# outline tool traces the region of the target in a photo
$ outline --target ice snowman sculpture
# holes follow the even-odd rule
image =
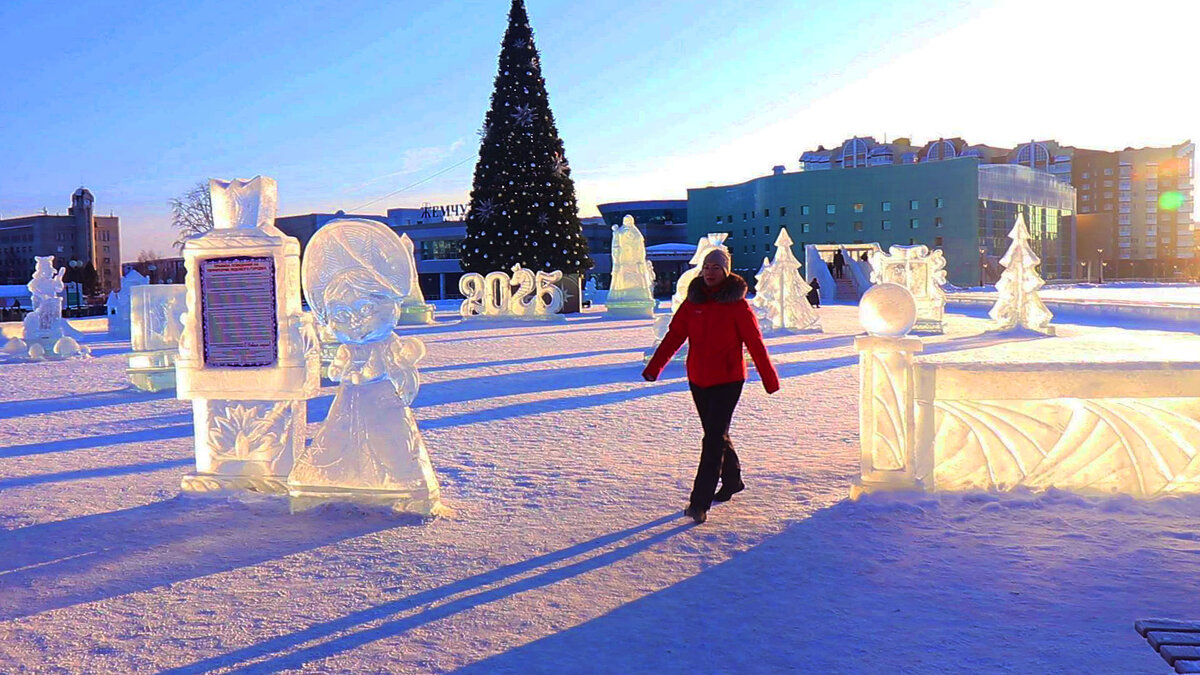
[[[410,406],[419,389],[418,361],[426,354],[423,343],[415,337],[400,338],[393,331],[402,311],[402,303],[414,282],[400,238],[386,226],[371,220],[340,219],[329,222],[310,239],[302,264],[305,297],[318,322],[328,329],[340,343],[329,371],[329,379],[340,384],[327,417],[310,445],[297,457],[288,481],[293,507],[304,508],[326,501],[347,501],[383,505],[399,511],[433,515],[441,512],[438,483]]]

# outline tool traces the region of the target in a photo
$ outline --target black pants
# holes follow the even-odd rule
[[[745,382],[738,381],[709,387],[689,386],[700,417],[704,433],[700,461],[690,498],[691,506],[706,511],[711,505],[719,478],[725,486],[735,486],[741,482],[740,464],[728,433],[734,411]]]

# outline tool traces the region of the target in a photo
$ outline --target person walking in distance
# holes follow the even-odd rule
[[[833,261],[836,278],[843,278],[843,270],[846,262],[845,258],[840,249],[834,252]]]
[[[768,394],[778,391],[780,386],[778,376],[769,358],[756,317],[745,299],[747,284],[740,276],[731,272],[731,262],[727,253],[717,248],[705,257],[700,275],[689,284],[686,298],[673,317],[668,331],[643,372],[644,380],[655,381],[671,358],[686,340],[688,344],[687,371],[689,386],[703,429],[701,458],[685,514],[698,523],[705,523],[711,503],[727,501],[744,489],[740,464],[729,435],[729,427],[747,375],[743,346],[748,350]],[[716,490],[719,479],[722,487]]]

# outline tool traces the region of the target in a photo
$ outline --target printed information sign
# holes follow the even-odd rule
[[[273,366],[277,362],[278,334],[274,261],[272,257],[230,257],[199,260],[202,330],[204,359],[206,367],[256,367]]]

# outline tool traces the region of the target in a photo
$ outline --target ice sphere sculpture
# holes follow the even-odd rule
[[[872,336],[897,338],[906,335],[912,328],[916,320],[917,306],[912,294],[905,286],[891,282],[873,285],[860,299],[859,308],[859,320],[864,329]]]
[[[149,278],[131,269],[121,279],[120,290],[115,293],[108,311],[108,332],[110,336],[120,338],[129,338],[131,334],[132,309],[131,307],[132,297],[135,288],[150,284]]]
[[[415,258],[415,245],[406,232],[400,238],[412,282],[409,292],[402,301],[401,324],[433,324],[434,306],[426,303],[420,286]]]
[[[925,245],[903,246],[890,246],[887,255],[880,251],[874,251],[870,258],[872,283],[895,283],[905,286],[913,295],[917,308],[917,315],[914,330],[933,333],[943,333],[943,321],[946,296],[942,286],[946,283],[945,259],[941,250],[930,251]]]
[[[62,268],[55,271],[53,264],[54,256],[35,256],[35,270],[27,287],[30,292],[33,310],[23,318],[23,338],[30,348],[30,357],[34,345],[40,346],[40,354],[52,353],[54,345],[66,333],[66,323],[62,318],[62,299],[59,294],[63,292],[64,286],[63,279],[66,269]]]
[[[611,254],[612,262],[612,279],[606,302],[606,314],[619,317],[653,317],[656,302],[653,296],[654,276],[653,268],[647,260],[644,239],[632,216],[626,215],[621,226],[613,226]]]
[[[781,227],[775,243],[776,251],[775,260],[768,265],[764,257],[764,265],[756,277],[756,308],[771,330],[793,332],[821,332],[818,312],[808,301],[807,296],[812,289],[799,272],[801,265],[792,252],[791,247],[793,243],[785,228]]]
[[[1036,269],[1041,260],[1029,246],[1029,234],[1022,214],[1018,214],[1014,226],[1008,236],[1013,241],[1000,263],[1005,269],[996,285],[999,298],[989,313],[999,330],[1011,330],[1022,327],[1037,332],[1053,335],[1054,330],[1050,323],[1053,315],[1041,301],[1038,292],[1044,283]]]
[[[160,284],[141,286],[130,289],[131,351],[127,373],[132,385],[144,391],[156,392],[175,388],[175,365],[180,339],[183,332],[183,316],[186,310],[186,286],[182,284]]]
[[[414,281],[401,239],[385,226],[372,220],[340,219],[331,221],[315,233],[307,247],[302,265],[305,296],[314,315],[341,343],[329,371],[329,379],[340,383],[328,415],[310,445],[298,455],[287,482],[294,509],[304,509],[326,501],[344,501],[387,506],[394,510],[432,515],[442,511],[438,482],[410,405],[419,391],[418,361],[426,354],[423,343],[415,337],[400,338],[392,331],[402,313],[402,303]]]
[[[273,225],[277,191],[275,180],[260,176],[250,180],[210,181],[215,229],[184,241],[183,254],[186,271],[186,304],[176,363],[177,397],[193,401],[196,468],[180,482],[187,492],[208,493],[236,490],[284,494],[294,457],[305,444],[307,400],[319,392],[319,344],[311,318],[301,310],[299,240],[285,235]]]

